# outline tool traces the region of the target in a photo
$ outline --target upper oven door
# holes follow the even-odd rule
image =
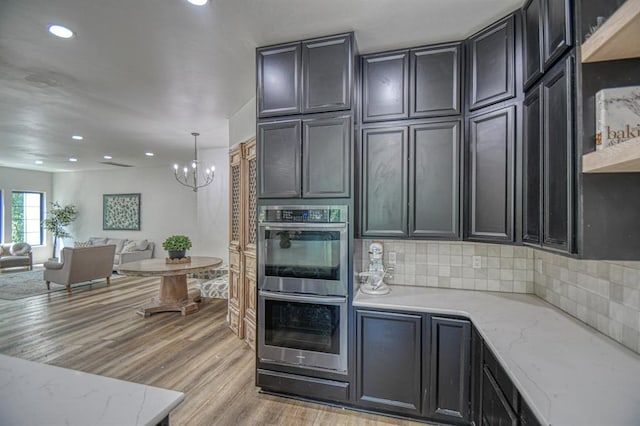
[[[347,253],[348,239],[346,223],[276,223],[264,222],[259,224],[258,258],[259,262],[259,289],[264,290],[291,293],[304,293],[320,295],[347,295],[348,277],[348,258]]]

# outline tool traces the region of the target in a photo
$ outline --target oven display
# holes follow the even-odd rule
[[[340,306],[275,300],[265,300],[265,309],[264,316],[265,320],[264,329],[265,344],[270,346],[334,354],[340,354]]]

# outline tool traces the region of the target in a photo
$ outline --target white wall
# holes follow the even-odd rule
[[[218,257],[228,263],[229,207],[229,181],[228,148],[220,148],[200,150],[199,159],[210,165],[214,165],[216,169],[214,182],[207,189],[198,191],[197,208],[197,219],[198,231],[196,238],[192,238],[194,245],[194,253],[197,248],[199,254]]]
[[[246,103],[246,104],[233,114],[229,120],[229,146],[231,147],[241,142],[243,142],[255,136],[256,132],[256,98],[254,97]]]
[[[11,242],[11,192],[15,190],[18,191],[28,191],[41,192],[45,194],[45,205],[54,200],[52,197],[52,187],[53,175],[52,173],[0,167],[0,189],[2,192],[3,216],[0,220],[2,224],[2,235],[4,242]],[[51,255],[50,251],[52,242],[48,233],[45,233],[45,244],[42,246],[37,246],[33,248],[34,263],[41,263],[47,260]]]
[[[189,235],[194,245],[189,255],[215,255],[226,260],[226,243],[219,248],[216,242],[216,236],[209,234],[210,230],[205,228],[201,223],[227,223],[225,213],[209,207],[209,200],[228,199],[225,167],[216,161],[216,178],[210,186],[201,189],[196,193],[178,184],[173,177],[173,170],[169,167],[145,168],[121,168],[110,170],[93,171],[53,174],[53,188],[55,199],[63,204],[73,203],[78,207],[79,217],[69,228],[74,240],[85,240],[92,236],[108,236],[118,238],[147,239],[156,243],[155,257],[162,257],[166,254],[160,245],[168,235],[179,234]],[[102,195],[116,193],[141,193],[141,231],[103,231],[102,226]],[[210,157],[209,153],[203,153],[202,160],[208,162]],[[198,211],[199,204],[203,206],[203,212]],[[68,246],[73,241],[65,241]]]

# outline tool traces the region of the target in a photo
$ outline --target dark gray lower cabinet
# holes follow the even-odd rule
[[[405,125],[400,127],[391,127],[364,129],[362,135],[362,157],[361,170],[362,192],[362,236],[378,236],[403,237],[407,235],[407,167],[408,129]]]
[[[468,320],[418,314],[356,310],[357,362],[357,405],[378,410],[434,420],[449,424],[468,424],[472,421],[470,416],[471,340],[471,325]]]
[[[501,391],[496,381],[487,367],[483,368],[482,405],[482,426],[518,426],[518,418],[510,406]]]
[[[468,240],[512,242],[513,238],[514,218],[514,151],[515,129],[515,105],[499,109],[469,118],[469,156],[467,226]]]
[[[357,327],[357,403],[362,406],[401,414],[420,415],[422,355],[421,328],[422,316],[396,313],[386,313],[358,310],[356,315]]]
[[[432,316],[430,320],[431,335],[429,381],[426,405],[428,408],[427,417],[445,422],[452,422],[457,423],[470,421],[471,361],[471,325],[469,321]]]

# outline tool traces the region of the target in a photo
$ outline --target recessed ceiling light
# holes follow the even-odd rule
[[[41,160],[37,160],[36,159],[35,164],[39,165],[43,164],[43,161]]]
[[[103,158],[108,160],[112,159],[112,156],[108,155],[104,155]]]
[[[146,152],[145,155],[151,157],[155,156],[154,155],[154,153],[150,152]]]
[[[208,3],[208,0],[188,0],[188,2],[194,5],[198,6],[202,6]]]
[[[73,162],[77,162],[79,160],[76,158],[72,157],[67,161]]]
[[[77,140],[82,140],[84,139],[83,136],[79,135],[72,135],[72,139]]]
[[[55,24],[48,26],[48,31],[52,34],[58,37],[67,39],[73,37],[74,33],[69,29],[63,26]]]

